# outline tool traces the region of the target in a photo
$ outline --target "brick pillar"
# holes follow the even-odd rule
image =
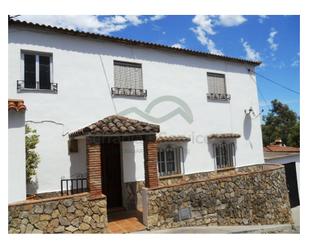
[[[88,188],[91,197],[97,197],[102,195],[102,184],[101,163],[101,145],[99,144],[95,144],[87,142],[87,156],[88,176]]]
[[[159,184],[158,176],[157,163],[157,145],[155,141],[156,140],[151,140],[145,139],[144,142],[144,158],[145,178],[145,187],[150,188],[157,187]]]

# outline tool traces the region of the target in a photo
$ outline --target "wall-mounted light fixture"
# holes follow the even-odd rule
[[[248,108],[250,109],[245,109],[244,111],[246,115],[248,115],[253,114],[251,115],[255,116],[255,113],[252,107]]]

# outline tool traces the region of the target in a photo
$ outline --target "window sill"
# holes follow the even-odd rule
[[[174,175],[160,176],[159,177],[160,180],[162,180],[174,178],[181,178],[185,175],[181,174],[174,174]]]

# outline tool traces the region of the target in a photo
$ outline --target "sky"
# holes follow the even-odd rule
[[[299,115],[300,107],[299,99],[300,83],[299,61],[300,57],[300,24],[299,16],[284,15],[270,16],[260,15],[250,16],[232,15],[205,15],[191,16],[187,15],[177,16],[154,15],[150,16],[125,15],[107,16],[95,16],[91,15],[75,16],[32,16],[20,15],[17,19],[56,26],[120,37],[162,44],[175,47],[184,48],[252,60],[262,61],[262,65],[256,68],[260,111],[264,109],[262,115],[266,115],[271,106],[271,100],[277,99],[286,104]]]

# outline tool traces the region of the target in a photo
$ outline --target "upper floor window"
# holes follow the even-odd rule
[[[208,91],[207,97],[211,100],[230,100],[230,94],[227,94],[225,78],[225,75],[223,74],[211,73],[207,73]]]
[[[52,83],[52,55],[50,54],[30,52],[22,52],[22,80],[17,80],[17,87],[18,91],[29,90],[45,90],[50,91],[57,92],[57,84]]]
[[[159,175],[162,176],[166,176],[178,174],[181,174],[181,166],[183,162],[183,152],[182,147],[177,147],[168,145],[164,148],[159,148],[158,151],[158,165]]]
[[[235,144],[232,142],[229,143],[223,142],[219,143],[217,143],[213,144],[213,147],[215,159],[216,168],[219,169],[234,167],[235,165]]]
[[[142,64],[127,62],[118,61],[114,61],[114,86],[112,89],[112,94],[113,96],[118,95],[130,96],[145,97],[147,96],[147,91],[143,89]]]

